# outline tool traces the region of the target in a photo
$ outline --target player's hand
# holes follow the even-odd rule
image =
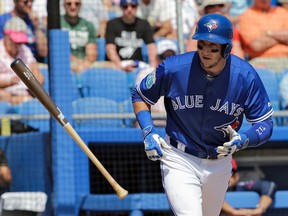
[[[164,139],[159,136],[159,135],[155,133],[151,133],[147,135],[144,140],[144,144],[147,157],[151,160],[153,161],[160,160],[163,156],[162,148],[165,148],[170,149],[171,147],[166,143]]]
[[[249,140],[245,134],[240,134],[238,133],[229,125],[227,129],[229,133],[230,139],[230,141],[223,144],[223,146],[218,146],[216,150],[218,154],[217,157],[220,158],[226,157],[230,154],[232,154],[236,151],[246,148],[248,146]]]

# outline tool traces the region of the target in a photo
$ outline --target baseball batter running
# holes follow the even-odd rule
[[[202,17],[198,22],[195,33],[192,38],[198,41],[197,51],[190,52],[171,57],[162,62],[157,68],[143,79],[141,83],[134,88],[132,98],[135,113],[143,133],[145,150],[148,158],[153,161],[160,160],[163,186],[172,210],[176,216],[218,216],[220,212],[228,185],[232,167],[231,161],[233,152],[250,147],[256,147],[266,142],[272,134],[273,124],[272,118],[273,110],[265,89],[256,71],[249,63],[231,54],[233,30],[232,23],[225,16],[218,14],[209,14]],[[159,136],[153,124],[150,110],[150,106],[156,103],[160,96],[164,96],[165,109],[167,113],[166,134],[165,139]],[[242,123],[244,115],[252,125],[248,130],[242,133],[238,133]]]

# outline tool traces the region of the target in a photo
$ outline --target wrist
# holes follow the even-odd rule
[[[261,209],[263,214],[264,213],[266,212],[266,208],[263,206],[259,204],[257,204],[256,208]]]
[[[142,130],[142,133],[144,138],[149,134],[152,132],[155,132],[155,127],[154,129],[152,117],[150,111],[146,110],[139,111],[136,115],[137,120]]]
[[[242,140],[241,147],[240,149],[244,149],[248,147],[249,143],[249,138],[245,135],[247,134],[240,134],[241,140]]]

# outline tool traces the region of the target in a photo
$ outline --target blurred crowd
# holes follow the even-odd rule
[[[280,93],[283,99],[283,108],[288,110],[288,23],[286,18],[288,14],[288,0],[180,0],[180,10],[182,14],[182,19],[178,20],[180,16],[176,13],[177,9],[176,0],[60,0],[59,4],[61,29],[68,32],[71,52],[70,59],[71,69],[75,74],[80,75],[90,68],[97,67],[113,68],[128,74],[137,71],[134,82],[138,83],[149,73],[153,71],[162,61],[173,55],[197,50],[197,42],[191,39],[197,22],[201,16],[211,13],[219,13],[228,17],[234,25],[233,45],[232,54],[248,61],[257,68],[265,68],[273,71],[279,78]],[[39,65],[48,63],[48,50],[47,0],[0,0],[0,100],[15,105],[20,104],[33,98],[28,89],[10,68],[11,61],[19,57],[26,63],[40,83],[44,84],[45,80]],[[11,176],[8,166],[0,151],[0,172],[4,173],[0,178],[0,189],[4,191],[9,187]],[[152,109],[153,113],[166,114],[163,105],[163,97]],[[222,211],[228,215],[238,215],[232,207],[226,202]],[[156,120],[155,125],[161,127],[165,125],[165,121]],[[268,196],[268,203],[264,205],[265,211],[271,203],[273,197]],[[178,28],[180,22],[183,40],[179,39]],[[250,213],[246,215],[262,215],[263,212]],[[184,46],[184,50],[180,50],[180,44]],[[233,178],[239,179],[236,173]],[[103,45],[103,50],[99,47]]]
[[[178,20],[176,1],[158,0],[60,0],[59,7],[61,16],[60,21],[61,29],[68,31],[71,50],[71,70],[79,75],[92,67],[101,67],[116,68],[128,73],[138,70],[156,68],[159,63],[159,49],[156,44],[163,40],[173,42],[177,48],[177,53],[196,50],[196,41],[190,39],[195,30],[195,25],[201,16],[210,13],[218,13],[226,15],[234,24],[233,46],[232,53],[248,61],[256,67],[267,68],[280,75],[287,68],[288,56],[288,22],[282,17],[286,17],[288,9],[288,0],[282,0],[194,0],[180,0],[180,8],[182,15],[182,19]],[[0,0],[0,100],[6,101],[13,104],[18,104],[31,98],[30,93],[10,69],[10,62],[19,56],[30,67],[41,83],[45,82],[37,65],[41,63],[47,64],[48,60],[47,19],[47,0]],[[179,45],[177,26],[181,24],[182,35],[184,50],[179,50]],[[104,49],[100,49],[100,40],[104,45]],[[171,51],[176,52],[171,47]],[[104,59],[99,58],[104,55]]]

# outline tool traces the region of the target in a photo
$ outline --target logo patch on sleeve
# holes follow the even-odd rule
[[[147,89],[149,89],[155,84],[156,80],[156,70],[155,70],[149,74],[148,75],[146,80],[146,84],[145,82]]]

